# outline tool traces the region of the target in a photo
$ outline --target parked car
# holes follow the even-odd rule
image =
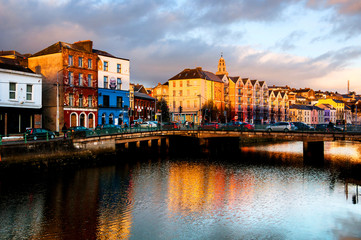
[[[299,131],[314,131],[315,129],[314,127],[302,122],[292,122]]]
[[[95,128],[95,132],[98,134],[106,134],[120,132],[122,130],[120,126],[112,124],[101,124],[103,125],[99,125]]]
[[[25,135],[27,139],[28,140],[48,139],[53,139],[55,138],[57,134],[54,132],[46,129],[38,128],[30,128],[26,130]]]
[[[255,129],[254,124],[244,122],[243,121],[242,126],[245,131],[250,131]]]
[[[340,126],[336,126],[332,124],[333,125],[327,124],[318,124],[317,123],[315,131],[316,130],[317,131],[329,132],[342,131],[344,130],[344,128]]]
[[[278,122],[271,124],[266,127],[266,131],[270,131],[268,132],[275,131],[282,131],[287,132],[296,129],[293,123],[287,122]]]
[[[162,125],[162,130],[175,130],[180,129],[179,124],[180,123],[174,122],[163,122]]]
[[[217,122],[207,122],[209,123],[204,123],[200,125],[198,129],[201,130],[216,130],[220,128],[220,124]]]
[[[147,121],[140,123],[139,127],[140,126],[142,128],[156,128],[157,126],[157,124],[153,121]]]
[[[242,126],[242,122],[236,121],[230,121],[232,122],[228,122],[224,124],[220,127],[223,130],[229,130],[227,131],[231,130],[238,131],[242,130],[243,124]]]
[[[85,137],[91,135],[95,134],[94,133],[94,131],[90,129],[83,126],[73,126],[75,127],[70,127],[68,130],[68,131],[72,137]]]
[[[254,130],[254,125],[249,123],[236,121],[232,121],[222,125],[221,128],[223,130],[224,130],[247,131]]]

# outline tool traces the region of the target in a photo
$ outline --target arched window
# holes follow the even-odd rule
[[[70,127],[77,126],[77,114],[76,113],[72,113],[70,116],[70,121],[71,119],[70,123]]]
[[[86,118],[85,120],[85,115],[86,114],[82,113],[80,115],[80,126],[86,127],[85,126],[85,122]]]
[[[94,114],[92,113],[90,113],[88,117],[89,125],[88,127],[90,128],[94,128]]]
[[[101,123],[104,124],[106,123],[106,115],[104,112],[102,115]]]
[[[113,124],[113,114],[110,114],[109,117],[109,124]]]

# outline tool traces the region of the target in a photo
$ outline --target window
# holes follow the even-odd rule
[[[121,73],[121,64],[117,64],[117,73]]]
[[[83,86],[83,74],[81,73],[79,73],[79,86]]]
[[[74,102],[74,98],[73,94],[69,94],[69,106],[73,106]]]
[[[173,90],[173,96],[176,96],[176,92],[177,91]]]
[[[78,60],[78,65],[79,67],[83,67],[83,57],[79,57]]]
[[[79,96],[79,107],[83,107],[83,96],[81,93]]]
[[[173,81],[173,87],[176,87],[176,83],[177,82]]]
[[[88,59],[88,69],[92,69],[92,59]]]
[[[117,108],[122,108],[122,101],[123,103],[122,97],[117,97]]]
[[[73,72],[69,72],[68,75],[69,81],[69,85],[73,85],[74,81],[74,77]]]
[[[70,55],[68,57],[68,66],[73,66],[73,57],[74,56]]]
[[[32,87],[34,86],[30,85],[27,85],[26,92],[26,100],[32,101],[30,100],[32,100],[32,96],[33,88]]]
[[[117,89],[120,90],[121,90],[121,86],[122,82],[121,83],[121,78],[117,78]]]
[[[113,124],[113,114],[110,114],[109,117],[109,124]]]
[[[16,98],[16,83],[9,83],[9,99],[15,100]]]
[[[104,61],[103,69],[104,71],[108,71],[108,62],[106,61]]]
[[[92,107],[93,106],[92,101],[92,95],[89,95],[88,98],[88,107]]]
[[[92,74],[88,74],[88,79],[87,77],[88,83],[88,87],[92,87]]]
[[[109,107],[109,96],[107,95],[103,95],[103,107]]]
[[[180,81],[180,87],[183,87],[183,81]]]
[[[104,76],[104,88],[108,88],[108,76]]]

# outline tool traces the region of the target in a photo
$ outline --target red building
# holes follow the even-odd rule
[[[46,78],[44,82],[46,86],[43,89],[43,106],[44,126],[50,129],[59,131],[64,123],[67,127],[74,126],[83,126],[93,128],[97,125],[97,107],[98,103],[97,96],[98,96],[97,89],[98,84],[97,73],[97,65],[98,59],[97,54],[92,52],[92,41],[88,40],[72,43],[58,42],[32,55],[28,60],[29,68],[40,71]]]

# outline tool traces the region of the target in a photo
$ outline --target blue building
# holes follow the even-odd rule
[[[104,51],[93,49],[93,52],[98,54],[99,59],[98,64],[98,124],[109,124],[120,125],[125,123],[129,125],[129,117],[128,112],[130,104],[129,97],[129,81],[130,83],[129,59],[119,58],[112,55]]]

